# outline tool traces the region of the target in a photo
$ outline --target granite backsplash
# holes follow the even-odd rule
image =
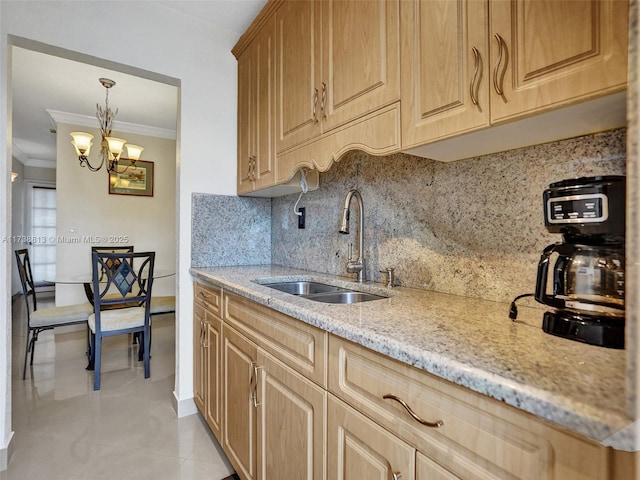
[[[293,210],[298,194],[271,199],[271,261],[276,264],[345,276],[348,243],[352,241],[357,252],[357,204],[352,202],[351,235],[338,234],[338,225],[345,195],[350,188],[357,188],[363,196],[365,218],[364,233],[365,257],[368,280],[381,281],[380,269],[395,267],[396,277],[401,285],[499,301],[510,301],[515,295],[534,291],[538,258],[546,245],[560,240],[559,236],[547,233],[543,223],[542,192],[551,182],[574,177],[625,173],[625,152],[626,132],[624,128],[592,135],[449,163],[443,163],[404,154],[374,157],[359,151],[350,152],[321,176],[319,189],[303,195],[299,205],[306,208],[306,229],[300,229]]]

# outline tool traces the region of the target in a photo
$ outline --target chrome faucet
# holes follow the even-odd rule
[[[358,202],[359,212],[358,250],[358,259],[354,262],[352,255],[352,246],[350,242],[349,246],[347,269],[347,273],[357,273],[357,282],[364,282],[366,279],[366,272],[365,263],[363,255],[363,241],[364,219],[363,201],[360,192],[354,189],[352,189],[347,192],[344,202],[344,206],[339,229],[339,233],[345,234],[349,234],[350,205],[352,197],[356,197]]]

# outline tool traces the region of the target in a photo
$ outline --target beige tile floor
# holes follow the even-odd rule
[[[233,471],[200,415],[178,418],[172,407],[172,398],[174,385],[175,335],[173,315],[158,316],[154,318],[151,370],[151,378],[145,380],[142,364],[137,361],[137,346],[130,345],[126,335],[104,339],[101,391],[92,391],[92,372],[86,371],[86,334],[84,330],[55,334],[51,331],[44,332],[37,341],[34,364],[25,381],[21,378],[26,330],[23,303],[20,298],[13,301],[12,427],[14,433],[14,451],[7,470],[0,473],[0,480],[148,480],[219,480],[227,477]]]

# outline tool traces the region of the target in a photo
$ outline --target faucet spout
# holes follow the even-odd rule
[[[347,193],[345,197],[343,209],[340,222],[339,233],[345,234],[349,234],[350,206],[352,198],[355,197],[358,203],[359,213],[358,248],[358,259],[354,261],[350,253],[347,265],[347,273],[357,273],[357,281],[362,282],[366,280],[366,271],[364,257],[363,237],[364,223],[364,211],[362,197],[359,191],[355,189],[351,189]]]

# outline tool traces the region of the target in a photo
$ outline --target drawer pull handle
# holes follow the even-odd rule
[[[391,474],[393,475],[392,476],[393,480],[401,480],[402,478],[402,474],[399,472],[395,472]]]
[[[398,397],[394,395],[390,394],[383,395],[383,399],[389,399],[394,400],[401,404],[410,415],[414,419],[421,424],[429,427],[438,428],[443,426],[444,422],[441,420],[434,422],[430,422],[423,419],[418,416],[405,401]]]

